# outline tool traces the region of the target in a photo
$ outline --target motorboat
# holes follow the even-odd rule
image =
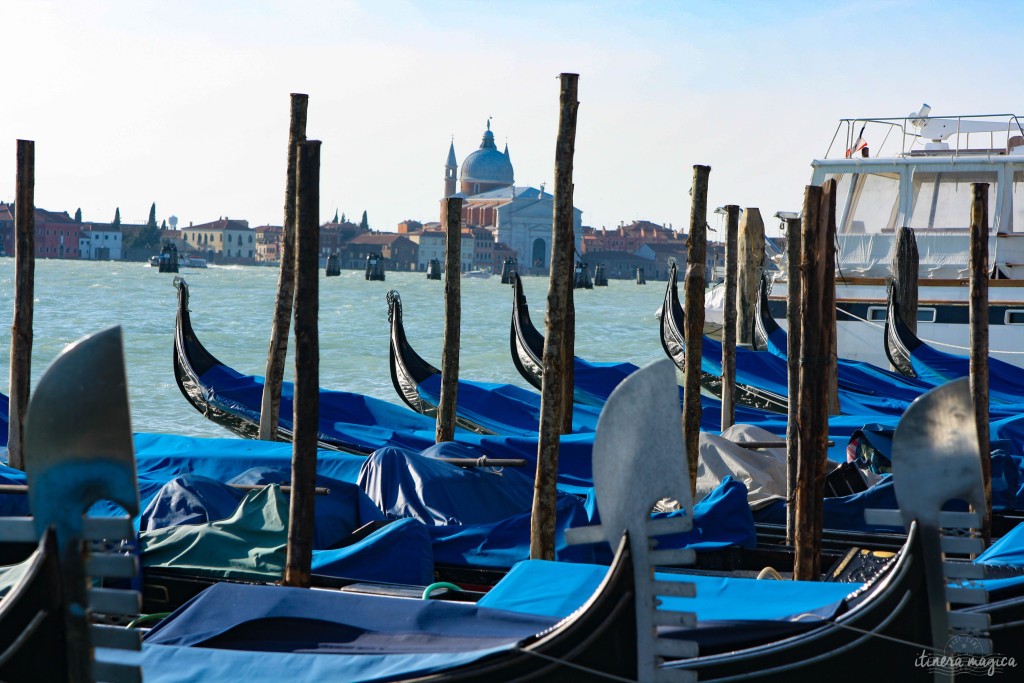
[[[842,119],[825,158],[813,160],[811,184],[820,185],[833,178],[836,182],[836,223],[837,227],[836,294],[839,356],[885,367],[884,326],[887,314],[887,293],[897,234],[903,226],[912,228],[919,253],[918,335],[944,351],[960,355],[969,353],[969,269],[970,221],[973,183],[988,183],[989,342],[991,357],[1024,367],[1024,229],[1024,129],[1017,114],[933,117],[927,104],[919,112],[904,117]],[[772,316],[784,322],[786,308],[787,268],[783,267],[773,275],[769,304]]]

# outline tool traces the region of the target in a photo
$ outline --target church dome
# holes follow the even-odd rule
[[[479,186],[481,191],[503,187],[511,186],[514,182],[513,168],[509,156],[505,153],[498,151],[495,145],[493,134],[488,120],[487,129],[483,136],[479,149],[470,154],[463,163],[460,174],[460,182],[463,186],[464,190],[475,184]]]

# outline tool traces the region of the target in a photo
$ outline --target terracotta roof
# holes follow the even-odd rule
[[[359,235],[348,242],[351,244],[390,245],[399,240],[409,240],[403,235],[395,233],[384,233],[382,234],[367,234]]]
[[[194,230],[199,229],[209,231],[227,230],[240,231],[246,231],[251,230],[246,220],[226,219],[221,219],[203,224],[188,226],[182,230]]]

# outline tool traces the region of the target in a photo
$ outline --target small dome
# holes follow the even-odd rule
[[[479,149],[470,154],[463,163],[460,174],[460,183],[476,183],[506,186],[512,185],[514,181],[514,175],[512,165],[508,155],[497,150],[489,120]]]

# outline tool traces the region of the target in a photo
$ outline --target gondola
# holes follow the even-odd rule
[[[879,420],[880,417],[899,417],[918,396],[937,385],[898,376],[864,362],[841,359],[838,365],[839,371],[837,379],[840,411],[842,415],[861,416],[865,423]],[[788,368],[785,360],[776,354],[736,348],[736,377],[738,390],[758,401],[766,397],[774,397],[776,407],[782,408],[787,403],[785,397],[788,392]],[[683,338],[683,312],[675,290],[675,267],[670,269],[669,285],[663,310],[673,312],[662,317],[662,340],[665,351],[681,368],[685,350]],[[704,336],[702,347],[702,384],[712,392],[720,391],[721,355],[721,343]],[[994,405],[992,409],[993,417],[1005,417],[1021,412],[1017,406]]]
[[[538,431],[540,412],[540,395],[512,385],[478,382],[459,378],[457,387],[456,420],[458,425],[480,434],[531,435]],[[411,346],[405,333],[401,296],[394,290],[390,290],[387,295],[391,328],[389,361],[392,383],[402,400],[415,411],[436,418],[441,388],[441,372],[422,358]],[[596,426],[599,410],[583,405],[574,407],[573,432],[593,432]]]
[[[904,375],[936,385],[959,377],[968,376],[970,369],[970,357],[940,351],[918,337],[909,327],[903,317],[894,287],[890,288],[884,334],[886,355],[893,366]],[[1024,403],[1024,369],[990,356],[988,360],[990,399],[996,403]]]
[[[242,437],[252,439],[257,437],[262,401],[263,382],[261,377],[242,374],[220,362],[199,341],[193,329],[188,307],[189,291],[187,283],[180,278],[174,281],[179,290],[173,360],[176,382],[184,397],[205,417]],[[319,448],[366,456],[381,448],[392,446],[419,451],[435,446],[436,420],[397,405],[357,393],[320,389],[317,444]],[[536,469],[537,435],[488,436],[457,429],[451,448],[460,452],[458,457],[439,457],[443,461],[464,465],[480,462],[526,459],[526,472]],[[590,454],[593,440],[592,432],[561,436],[559,482],[574,486],[591,486]],[[291,441],[293,384],[283,382],[277,438],[283,441]]]
[[[179,278],[174,281],[178,289],[178,301],[174,349],[174,369],[177,385],[184,396],[199,412],[212,421],[245,438],[258,438],[263,386],[261,378],[243,375],[220,362],[199,341],[192,326],[189,310],[189,287],[183,279]],[[433,424],[425,417],[365,396],[343,392],[321,391],[321,411],[318,447],[365,455],[388,443],[387,435],[395,430],[432,430]],[[277,440],[291,441],[292,421],[291,383],[283,384]],[[426,448],[429,442],[425,439],[410,438],[406,446]],[[351,435],[345,428],[354,424],[362,429]],[[371,431],[375,428],[382,428],[380,439]],[[363,430],[372,430],[364,435]]]
[[[685,353],[685,317],[683,308],[678,296],[677,279],[677,263],[670,263],[667,287],[661,312],[660,331],[662,346],[665,352],[678,368],[683,369]],[[734,397],[736,404],[748,406],[776,412],[787,412],[788,400],[784,394],[737,382]],[[720,371],[718,375],[704,367],[701,373],[701,385],[712,394],[720,397],[722,392]],[[719,344],[706,337],[705,344]]]
[[[139,633],[107,625],[126,622],[138,615],[138,594],[129,588],[97,587],[105,578],[132,579],[137,571],[135,559],[122,550],[133,535],[130,516],[139,513],[120,328],[111,328],[70,345],[49,367],[38,382],[25,415],[22,449],[30,517],[5,517],[0,524],[0,542],[16,548],[32,541],[37,549],[20,565],[20,576],[0,602],[0,679],[7,681],[141,681],[137,665],[116,660],[118,650],[139,649]],[[86,512],[101,499],[113,501],[129,514],[99,519]],[[89,399],[98,394],[105,398],[99,405]]]
[[[0,605],[0,680],[11,681],[46,680],[64,680],[67,676],[66,632],[63,625],[60,572],[54,530],[48,529],[39,541],[37,548],[25,562],[24,574],[18,583],[4,596]]]
[[[910,376],[874,366],[864,361],[857,361],[838,357],[836,365],[838,387],[853,392],[875,392],[903,399],[911,400],[947,381],[930,382]],[[762,276],[759,287],[755,308],[756,312],[752,347],[757,351],[765,351],[783,360],[788,359],[788,335],[778,324],[772,316],[768,302],[768,277]]]
[[[315,614],[301,611],[312,604],[311,593],[278,587],[227,587],[204,595],[151,631],[144,641],[143,662],[147,670],[175,662],[179,673],[198,678],[236,670],[253,671],[251,680],[271,680],[300,671],[322,678],[375,679],[383,673],[373,665],[385,664],[389,681],[550,680],[691,680],[694,671],[702,681],[745,679],[772,681],[815,680],[862,681],[867,662],[884,662],[886,676],[904,681],[920,673],[913,662],[922,647],[932,647],[941,634],[932,623],[945,624],[951,616],[928,599],[926,568],[942,564],[937,548],[924,542],[925,534],[939,531],[911,520],[907,543],[881,574],[824,611],[795,620],[695,622],[687,612],[687,575],[664,570],[652,575],[652,567],[685,564],[686,553],[654,551],[654,537],[683,530],[690,514],[675,517],[668,526],[651,524],[647,514],[654,499],[667,495],[679,496],[685,510],[691,505],[684,468],[676,466],[682,446],[673,372],[666,360],[654,376],[642,372],[629,379],[611,400],[601,420],[609,437],[598,434],[595,450],[598,495],[602,508],[602,527],[579,529],[577,542],[619,539],[615,561],[589,600],[561,621],[538,621],[532,634],[527,610],[519,614],[463,605],[412,604],[409,600],[370,596],[325,595]],[[620,477],[617,472],[634,460],[650,467],[635,467],[636,477]],[[773,592],[773,582],[754,582],[765,596]],[[410,628],[404,624],[428,624],[436,618],[437,628]],[[445,644],[441,633],[458,639]]]
[[[540,392],[542,384],[544,336],[536,328],[532,322],[522,283],[518,273],[513,271],[510,275],[513,288],[513,309],[510,330],[510,349],[514,365],[524,379]],[[594,363],[574,356],[574,403],[600,407],[619,383],[635,371],[638,367],[630,363]]]

